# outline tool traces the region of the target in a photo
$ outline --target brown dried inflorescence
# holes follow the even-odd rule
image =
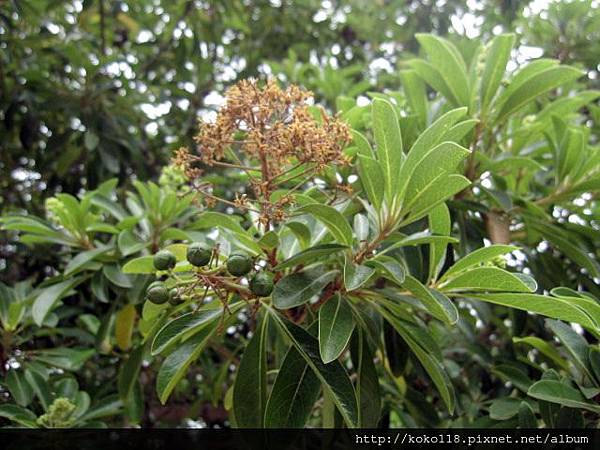
[[[266,159],[272,172],[268,175],[275,176],[281,173],[291,163],[299,162],[318,165],[322,167],[332,163],[345,163],[342,151],[350,139],[349,129],[345,124],[321,111],[321,124],[311,115],[307,101],[312,97],[311,93],[293,85],[283,90],[272,80],[266,82],[265,86],[260,88],[255,80],[242,80],[226,92],[226,105],[219,111],[215,123],[204,123],[196,139],[203,162],[209,165],[224,158],[225,150],[233,144],[238,144],[241,153],[260,160]]]
[[[262,223],[268,224],[270,220],[278,220],[283,216],[282,208],[290,203],[290,197],[284,197],[282,205],[270,203],[270,195],[276,187],[292,181],[301,183],[331,164],[347,164],[348,160],[342,151],[351,139],[349,127],[337,118],[330,116],[322,109],[318,109],[318,118],[314,116],[308,103],[313,94],[294,85],[282,90],[274,80],[268,80],[262,88],[255,80],[244,80],[231,87],[226,94],[226,103],[219,111],[214,123],[202,123],[200,132],[196,137],[198,155],[191,155],[184,151],[179,151],[175,158],[176,163],[185,167],[187,175],[192,179],[200,175],[193,162],[200,162],[209,166],[217,165],[246,171],[259,205]],[[238,207],[247,202],[238,198],[235,202]]]

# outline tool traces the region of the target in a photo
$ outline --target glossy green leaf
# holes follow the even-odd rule
[[[187,313],[170,321],[161,328],[156,334],[152,342],[151,351],[152,355],[160,354],[181,340],[187,338],[200,331],[218,319],[223,313],[222,307],[203,308],[196,312]]]
[[[356,265],[348,256],[345,260],[343,273],[344,285],[347,291],[353,291],[363,286],[371,277],[375,271],[374,269],[366,265]]]
[[[217,329],[218,322],[213,322],[208,326],[203,328],[196,334],[177,348],[174,352],[168,355],[163,362],[159,370],[156,380],[156,388],[159,400],[164,405],[175,387],[183,377],[192,363],[197,359]]]
[[[369,200],[376,210],[380,210],[383,200],[385,189],[385,182],[384,173],[380,163],[375,159],[362,155],[358,155],[358,172],[360,180]]]
[[[31,403],[34,393],[25,376],[24,372],[19,370],[11,369],[6,374],[5,382],[12,397],[17,404],[21,406],[26,406]]]
[[[293,345],[288,351],[279,370],[266,405],[264,424],[266,428],[303,428],[306,424],[314,405],[318,398],[320,393],[321,382],[305,359]]]
[[[318,333],[319,349],[321,358],[325,364],[329,363],[337,359],[345,349],[350,339],[354,326],[354,322],[351,309],[347,303],[347,300],[336,294],[322,305],[319,309],[318,322]]]
[[[592,372],[588,358],[588,345],[585,339],[579,334],[569,325],[559,321],[551,320],[546,320],[546,325],[556,336],[564,346],[567,351],[571,356],[571,361],[585,374],[591,379],[593,378]]]
[[[485,111],[497,92],[506,69],[515,40],[515,34],[503,34],[495,37],[488,45],[484,69],[481,76],[480,93],[481,108]]]
[[[265,408],[267,400],[267,359],[266,354],[268,322],[267,314],[246,347],[236,375],[233,393],[233,406],[237,426],[241,428],[262,428],[264,424]]]
[[[465,63],[458,51],[450,42],[443,38],[430,34],[416,34],[415,36],[428,55],[431,61],[439,71],[446,84],[452,93],[453,97],[458,101],[461,106],[468,105],[469,93],[469,88]]]
[[[508,88],[498,99],[498,111],[495,118],[496,123],[501,123],[510,115],[517,111],[531,101],[563,84],[576,80],[582,76],[582,72],[578,69],[568,66],[555,66],[536,73],[531,76],[514,89]]]
[[[381,396],[377,371],[373,360],[373,356],[369,348],[367,340],[360,328],[357,328],[351,343],[351,354],[353,364],[357,378],[355,386],[359,407],[359,426],[362,428],[376,428],[379,422],[381,415]]]
[[[409,332],[398,319],[389,312],[382,308],[379,308],[383,316],[403,338],[431,378],[439,392],[450,414],[454,411],[455,399],[455,395],[453,387],[449,379],[441,362],[430,352],[424,349],[420,344]]]
[[[412,276],[407,274],[403,283],[402,286],[410,291],[423,305],[430,314],[440,320],[448,324],[453,324],[457,322],[458,318],[458,311],[455,305],[445,296],[440,292],[429,288],[425,286]]]
[[[338,271],[331,271],[323,273],[319,268],[308,270],[287,275],[277,282],[272,294],[272,298],[274,306],[280,309],[288,309],[305,303],[310,300],[313,296],[318,295],[326,285],[333,281],[338,276]]]
[[[323,244],[314,246],[306,249],[294,255],[277,265],[273,270],[281,270],[301,264],[311,264],[319,260],[336,254],[348,248],[347,246],[334,243],[329,244]]]
[[[518,249],[518,247],[510,245],[492,245],[490,246],[481,248],[472,252],[460,259],[447,270],[441,278],[440,281],[450,278],[452,275],[457,274],[465,270],[470,268],[492,260],[497,257]]]
[[[535,292],[537,285],[534,279],[524,274],[512,273],[497,267],[475,267],[458,274],[442,285],[440,285],[440,289],[444,291],[472,291],[476,290],[491,291],[520,292]]]
[[[321,382],[324,390],[330,395],[337,408],[344,419],[347,426],[353,428],[358,425],[358,409],[355,391],[349,377],[342,365],[337,361],[333,361],[328,364],[323,363],[320,356],[318,340],[311,335],[304,329],[282,317],[277,313],[271,309],[269,309],[271,315],[282,332],[292,343],[314,372]]]
[[[31,411],[27,409],[17,405],[11,404],[2,404],[0,407],[0,417],[2,417],[17,423],[28,428],[37,428],[36,420],[37,418],[35,414]]]
[[[595,324],[587,314],[578,307],[558,298],[549,297],[535,294],[517,293],[470,293],[469,296],[471,298],[530,312],[543,315],[552,318],[578,323],[583,326],[592,330],[596,328]]]
[[[446,205],[442,203],[435,208],[429,213],[428,218],[429,228],[430,232],[439,235],[449,235],[451,230],[451,222],[449,210]],[[431,243],[429,247],[429,274],[428,279],[431,280],[436,279],[445,261],[447,245],[447,243]]]
[[[64,274],[66,276],[72,275],[82,269],[84,265],[93,260],[98,256],[106,253],[111,249],[104,247],[94,249],[82,252],[78,254],[72,259],[70,260],[65,269]]]
[[[398,176],[404,157],[401,134],[398,116],[393,105],[387,101],[376,97],[372,104],[373,130],[376,144],[377,158],[381,166],[385,183],[385,192],[389,196],[396,192],[399,182]]]
[[[298,208],[295,212],[302,214],[309,214],[324,224],[337,242],[344,245],[350,246],[352,245],[353,235],[352,229],[345,217],[341,213],[331,206],[315,203]]]
[[[597,413],[600,413],[600,406],[596,404],[587,401],[580,391],[559,381],[549,380],[540,380],[532,385],[526,393],[530,396],[537,399],[560,404],[569,408],[574,408],[583,409]]]
[[[41,326],[47,316],[54,307],[58,301],[72,289],[85,279],[82,277],[75,277],[52,285],[43,289],[33,302],[32,311],[32,315],[35,322],[38,326]]]
[[[142,256],[128,261],[122,268],[123,273],[128,274],[152,274],[156,272],[153,263],[153,255],[147,256]]]

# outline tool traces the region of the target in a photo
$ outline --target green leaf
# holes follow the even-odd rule
[[[271,250],[279,246],[279,239],[278,234],[271,230],[266,233],[259,239],[258,244],[263,250]]]
[[[467,188],[471,183],[468,179],[461,175],[455,174],[443,174],[431,181],[427,187],[413,198],[411,202],[410,215],[399,225],[402,226],[414,222],[420,219],[440,204]]]
[[[558,227],[540,223],[536,223],[533,227],[537,230],[555,247],[565,254],[568,258],[580,266],[586,269],[590,272],[591,276],[596,278],[600,277],[600,265],[596,259],[591,256],[582,248],[577,245],[577,241],[570,239],[568,235],[562,233]]]
[[[464,160],[470,151],[453,142],[443,142],[429,150],[415,166],[411,173],[407,175],[411,177],[406,186],[406,208],[409,209],[412,205],[417,204],[420,195],[425,189],[430,187],[437,180],[456,171],[459,163]],[[439,186],[443,196],[445,186]]]
[[[273,270],[278,271],[301,264],[312,263],[326,257],[328,257],[348,248],[346,245],[333,244],[323,244],[314,246],[309,248],[294,255],[277,265]]]
[[[515,88],[508,87],[497,100],[498,110],[495,119],[495,123],[501,123],[509,116],[533,100],[563,84],[573,81],[582,76],[582,72],[578,69],[568,66],[558,66],[548,68],[540,72],[535,73]]]
[[[12,369],[7,372],[5,380],[6,384],[11,395],[16,403],[21,406],[26,406],[30,404],[32,400],[34,392],[25,377],[23,372],[13,369]]]
[[[27,409],[17,405],[11,404],[2,404],[0,407],[0,416],[24,426],[30,428],[37,428],[36,420],[37,418],[35,414],[31,411]]]
[[[528,336],[523,338],[515,337],[512,339],[515,344],[526,344],[531,346],[538,350],[542,354],[547,357],[555,363],[561,368],[568,371],[568,364],[566,360],[562,357],[556,348],[549,343],[538,337],[534,336]]]
[[[374,259],[370,260],[366,262],[366,265],[370,266],[378,270],[383,277],[391,281],[399,286],[403,284],[406,274],[405,268],[396,260],[393,258],[384,255]]]
[[[156,388],[159,399],[162,404],[165,404],[172,391],[185,374],[188,368],[199,356],[217,329],[218,321],[214,321],[181,345],[172,353],[167,356],[163,362],[159,370],[156,381]]]
[[[319,268],[308,270],[291,274],[284,277],[277,282],[272,294],[272,298],[274,306],[279,309],[288,309],[305,303],[310,300],[313,296],[318,295],[326,285],[333,281],[337,276],[340,273],[336,270],[323,273]]]
[[[267,359],[266,355],[268,320],[267,314],[246,347],[236,375],[233,393],[233,407],[237,426],[241,428],[263,428],[267,397]]]
[[[600,413],[600,407],[596,404],[588,402],[580,391],[559,381],[551,380],[540,380],[532,385],[527,392],[528,395],[536,399],[560,404],[566,407],[571,408],[585,409],[596,413]]]
[[[264,422],[265,428],[304,428],[314,405],[320,395],[320,380],[301,354],[293,345],[288,351],[283,361],[276,378],[267,403]]]
[[[76,255],[73,259],[70,260],[66,267],[64,272],[64,276],[68,276],[78,271],[86,264],[91,261],[95,259],[96,257],[106,253],[111,249],[106,247],[102,247],[91,250],[85,251]]]
[[[426,232],[419,232],[406,236],[400,235],[399,239],[398,239],[375,256],[377,258],[398,248],[408,246],[413,246],[425,244],[437,244],[442,245],[450,243],[459,243],[458,239],[449,236],[435,235],[425,231]]]
[[[403,323],[382,307],[377,307],[383,316],[393,327],[400,335],[408,345],[431,378],[439,392],[448,410],[451,414],[454,410],[455,398],[454,390],[441,362],[434,357],[433,353],[423,348],[415,338],[403,324]]]
[[[40,362],[69,371],[76,371],[80,369],[86,361],[96,353],[94,349],[62,348],[52,348],[50,349],[33,351],[31,355],[35,355],[36,362]]]
[[[54,307],[58,301],[77,285],[86,278],[80,277],[66,280],[43,289],[35,299],[32,308],[32,315],[35,323],[39,326],[41,326],[47,316]]]
[[[439,235],[449,235],[451,230],[451,222],[449,210],[446,205],[442,203],[436,207],[429,213],[428,218],[429,228],[430,232]],[[445,261],[447,245],[447,243],[437,244],[432,242],[429,247],[429,274],[428,279],[431,280],[435,279],[441,270]]]
[[[322,360],[326,364],[335,360],[339,357],[346,347],[350,339],[354,326],[354,322],[351,309],[344,298],[337,293],[319,308],[318,322],[319,326],[318,330],[319,349]]]
[[[389,198],[397,189],[399,181],[398,175],[404,158],[399,120],[394,106],[386,100],[378,98],[373,100],[372,109],[373,131],[377,148],[377,156],[382,169],[385,183],[385,191]]]
[[[592,370],[589,363],[588,356],[588,345],[585,339],[570,326],[559,321],[550,320],[546,320],[546,325],[556,336],[565,347],[565,348],[572,357],[572,362],[585,374],[591,379],[593,379]]]
[[[344,216],[333,207],[321,204],[313,203],[315,204],[306,205],[295,210],[296,213],[303,214],[310,214],[325,225],[335,240],[339,243],[348,246],[352,246],[353,235],[352,228]]]
[[[531,385],[532,381],[528,376],[526,372],[519,367],[510,363],[505,364],[501,364],[493,367],[491,372],[494,374],[503,380],[503,381],[512,383],[514,387],[524,392],[526,392]]]
[[[381,414],[381,403],[378,374],[373,361],[373,356],[369,348],[366,337],[363,334],[363,330],[357,328],[351,343],[351,353],[353,365],[357,377],[356,384],[356,392],[359,405],[359,426],[362,428],[377,428]]]
[[[27,382],[31,387],[33,392],[37,397],[45,411],[47,410],[52,401],[52,397],[48,383],[40,373],[36,371],[27,369],[25,372],[25,378]]]
[[[521,402],[521,399],[509,397],[496,399],[491,404],[489,409],[490,417],[495,420],[506,420],[510,419],[518,414]]]
[[[412,112],[418,116],[420,127],[424,127],[427,117],[428,102],[425,87],[420,78],[413,70],[404,70],[399,73],[404,92]]]
[[[449,278],[453,275],[457,274],[465,270],[489,261],[497,257],[508,253],[518,249],[518,247],[510,245],[492,245],[490,246],[481,248],[474,251],[459,260],[444,273],[440,280],[440,282]]]
[[[358,155],[358,172],[360,180],[369,200],[376,210],[380,211],[383,200],[385,189],[385,182],[384,173],[381,164],[375,159],[362,155]]]
[[[103,267],[102,272],[107,279],[114,285],[122,288],[129,289],[133,288],[133,283],[132,278],[122,272],[121,267],[117,264],[104,264]]]
[[[148,244],[148,243],[141,241],[135,234],[132,230],[124,230],[119,234],[118,239],[118,246],[119,250],[123,256],[128,256],[138,252],[145,248]]]
[[[425,83],[429,84],[433,90],[442,94],[449,102],[455,106],[461,106],[465,104],[462,101],[456,97],[452,90],[448,85],[441,72],[436,66],[422,59],[412,59],[406,63],[417,75],[423,79]]]
[[[457,100],[461,106],[468,105],[469,99],[469,86],[467,76],[465,63],[458,51],[453,44],[445,39],[429,34],[416,34],[415,37],[428,55],[431,62],[435,64],[446,84],[452,93],[453,98]]]
[[[527,402],[521,401],[519,409],[519,428],[526,428],[532,429],[537,428],[537,421],[535,415],[531,406]]]
[[[401,286],[407,289],[423,304],[425,308],[431,315],[448,324],[455,324],[458,320],[458,311],[455,305],[445,296],[441,293],[425,286],[418,280],[412,276],[407,274]]]
[[[190,225],[186,230],[207,229],[218,228],[229,231],[232,233],[239,247],[253,255],[256,255],[262,253],[261,247],[255,242],[251,234],[242,227],[237,221],[233,219],[234,216],[216,212],[208,211],[201,214],[197,221]]]
[[[597,381],[597,385],[600,384],[600,349],[596,347],[590,347],[588,353],[588,357],[592,371]]]
[[[117,383],[118,390],[120,399],[126,404],[132,396],[134,389],[137,385],[140,371],[142,365],[145,346],[141,345],[130,352],[128,358],[122,365],[119,372]]]
[[[517,292],[535,292],[537,285],[534,279],[524,274],[512,273],[497,267],[476,267],[458,274],[438,287],[444,291],[471,291],[475,290],[494,291]]]
[[[151,274],[156,272],[153,263],[153,256],[151,255],[135,258],[127,262],[122,268],[123,273],[128,274]]]
[[[343,275],[344,281],[344,285],[347,291],[355,290],[361,287],[369,280],[375,271],[374,269],[366,265],[358,265],[354,264],[350,257],[346,257],[344,267]]]
[[[486,53],[486,63],[481,78],[480,92],[481,108],[485,112],[497,92],[506,69],[506,66],[510,58],[510,54],[515,42],[515,34],[502,34],[494,38],[488,45],[488,49]]]
[[[347,426],[353,428],[358,425],[358,410],[355,392],[349,377],[342,365],[336,360],[328,364],[323,363],[320,356],[318,340],[302,328],[282,317],[272,309],[265,305],[283,334],[286,335],[320,380],[325,391],[331,397]]]
[[[358,155],[366,156],[373,159],[376,159],[376,155],[371,146],[367,138],[363,134],[353,129],[351,130],[352,138],[352,144],[357,147],[358,151]]]
[[[92,420],[115,415],[120,413],[122,409],[123,404],[117,395],[112,395],[104,398],[96,404],[91,407],[79,420],[81,422],[91,421]]]
[[[155,356],[165,351],[181,340],[185,340],[203,329],[215,321],[222,315],[223,311],[220,305],[215,308],[209,308],[205,307],[196,312],[191,312],[180,316],[164,325],[156,334],[152,342],[151,349],[151,354]]]
[[[515,293],[470,293],[469,298],[485,301],[491,303],[496,304],[543,315],[548,317],[567,321],[577,323],[591,330],[595,330],[596,326],[589,316],[578,307],[567,302],[559,298],[549,297],[535,294]]]
[[[432,149],[442,142],[444,136],[458,120],[466,114],[467,108],[464,107],[451,110],[440,117],[424,131],[419,136],[411,148],[401,169],[399,176],[401,183],[398,190],[403,194],[415,169],[423,160]]]

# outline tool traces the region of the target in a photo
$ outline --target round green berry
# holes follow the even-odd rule
[[[179,294],[179,290],[176,288],[172,288],[170,291],[169,305],[176,306],[184,302],[184,299]]]
[[[146,295],[149,301],[155,304],[163,304],[170,300],[170,293],[167,287],[161,282],[154,282],[147,288]]]
[[[153,258],[153,264],[156,270],[168,270],[174,268],[177,262],[175,255],[171,252],[167,250],[162,250],[155,254]]]
[[[203,243],[196,242],[189,245],[186,255],[188,262],[194,266],[199,267],[205,266],[210,262],[212,254],[212,249]]]
[[[230,255],[226,263],[228,272],[235,276],[242,276],[247,274],[251,270],[253,265],[252,260],[248,255],[242,252],[235,252]]]
[[[273,278],[273,274],[266,272],[259,272],[251,279],[249,285],[252,292],[256,295],[260,297],[265,297],[269,296],[272,292],[274,287]]]

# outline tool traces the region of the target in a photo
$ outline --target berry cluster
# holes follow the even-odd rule
[[[268,297],[273,290],[274,284],[273,276],[268,270],[257,270],[249,280],[249,289],[235,282],[241,277],[245,277],[255,269],[255,261],[246,253],[238,251],[230,254],[224,264],[215,268],[211,268],[212,262],[217,261],[215,249],[203,243],[195,242],[188,246],[186,256],[188,263],[197,268],[197,277],[192,288],[197,288],[199,283],[206,290],[211,289],[218,295],[221,290],[247,294],[246,297]],[[168,302],[175,306],[185,302],[183,295],[185,288],[176,286],[169,288],[166,282],[158,280],[150,284],[146,291],[146,299],[155,304],[163,304]],[[172,271],[178,262],[175,254],[168,250],[162,250],[154,254],[153,261],[154,268],[158,271]]]

